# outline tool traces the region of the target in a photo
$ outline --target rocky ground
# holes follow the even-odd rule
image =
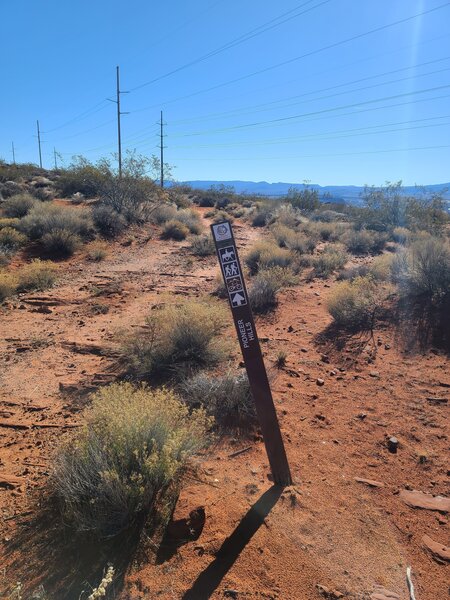
[[[437,600],[448,596],[449,535],[448,404],[450,385],[447,356],[437,351],[408,352],[401,335],[389,328],[376,330],[373,336],[335,337],[324,303],[333,281],[306,281],[280,294],[280,304],[272,315],[256,319],[267,366],[273,368],[279,350],[287,352],[287,366],[277,371],[272,388],[295,484],[282,490],[272,485],[262,439],[225,438],[203,455],[187,477],[172,522],[159,550],[142,540],[112,543],[100,549],[74,547],[73,540],[52,537],[53,525],[40,520],[40,496],[51,468],[52,453],[60,438],[79,426],[89,391],[117,377],[117,343],[122,329],[140,325],[151,307],[162,302],[167,292],[195,297],[213,291],[218,268],[215,257],[197,258],[189,252],[189,242],[164,242],[150,225],[112,244],[107,258],[99,263],[86,262],[84,250],[62,266],[58,286],[42,294],[27,294],[5,304],[0,313],[0,506],[1,590],[6,598],[13,582],[22,581],[26,590],[59,589],[55,598],[79,598],[82,590],[98,584],[97,564],[104,568],[109,560],[116,564],[115,588],[121,598],[201,599],[218,598],[297,600],[410,598],[406,580],[406,566],[411,566],[416,600]],[[262,233],[239,222],[234,226],[238,245],[243,252]]]

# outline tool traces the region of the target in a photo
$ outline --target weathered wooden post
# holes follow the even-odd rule
[[[231,225],[228,220],[211,226],[214,241],[239,341],[262,433],[273,477],[275,483],[281,485],[290,485],[292,481],[289,467],[267,375],[244,280]]]

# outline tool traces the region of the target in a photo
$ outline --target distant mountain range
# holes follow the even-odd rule
[[[304,189],[305,184],[279,182],[275,183],[244,181],[217,181],[196,180],[192,181],[181,182],[192,186],[193,188],[206,190],[212,186],[224,185],[233,187],[237,193],[245,193],[276,197],[282,196],[286,194],[290,188]],[[350,204],[360,204],[361,200],[360,196],[364,189],[362,186],[322,186],[315,184],[310,184],[309,187],[318,190],[320,197],[327,201],[343,201]],[[449,183],[435,184],[424,186],[429,192],[439,192],[444,189],[448,189],[443,196],[447,200],[450,208],[450,181]],[[421,188],[413,186],[406,186],[402,188],[406,195],[417,196],[421,195]]]

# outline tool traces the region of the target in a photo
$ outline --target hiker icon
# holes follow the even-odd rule
[[[227,277],[236,276],[239,272],[237,264],[235,261],[232,262],[226,265],[224,265],[225,276]]]
[[[222,261],[223,263],[235,260],[235,252],[233,247],[228,247],[221,250],[221,255]]]

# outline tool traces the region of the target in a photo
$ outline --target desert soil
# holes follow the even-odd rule
[[[448,562],[424,545],[424,535],[444,546],[449,545],[446,505],[437,510],[414,508],[405,502],[401,490],[418,490],[434,495],[449,496],[448,436],[447,421],[450,380],[447,355],[439,352],[408,352],[391,327],[343,340],[325,335],[331,321],[324,304],[334,282],[302,279],[300,286],[283,291],[274,314],[256,319],[266,363],[272,370],[279,350],[287,353],[287,366],[278,370],[271,385],[295,484],[283,490],[273,487],[261,436],[224,438],[200,458],[185,482],[172,519],[181,528],[187,524],[187,539],[178,538],[158,557],[147,550],[116,569],[116,586],[121,598],[191,599],[216,598],[306,600],[329,598],[377,599],[376,586],[385,587],[385,597],[409,599],[405,569],[411,565],[417,600],[439,600],[448,596]],[[100,263],[87,262],[83,252],[61,266],[59,284],[45,293],[26,294],[6,304],[0,311],[0,502],[1,594],[15,581],[23,582],[26,599],[30,589],[58,590],[53,598],[79,598],[80,592],[98,584],[98,573],[77,571],[84,549],[70,547],[72,539],[52,540],[37,532],[41,499],[52,464],[52,454],[62,435],[70,435],[81,422],[89,392],[115,379],[118,372],[116,350],[121,330],[141,325],[146,314],[169,293],[197,297],[213,291],[218,270],[215,257],[197,258],[189,252],[189,242],[161,242],[156,229],[150,226],[111,244],[108,257]],[[242,254],[263,232],[237,221],[234,231]],[[389,452],[386,440],[393,435],[399,440],[397,453]],[[72,558],[60,566],[62,542]],[[105,566],[111,558],[106,551],[95,558]],[[188,524],[204,513],[198,532]],[[57,587],[69,573],[73,583]],[[236,348],[233,365],[236,370],[240,359]]]

